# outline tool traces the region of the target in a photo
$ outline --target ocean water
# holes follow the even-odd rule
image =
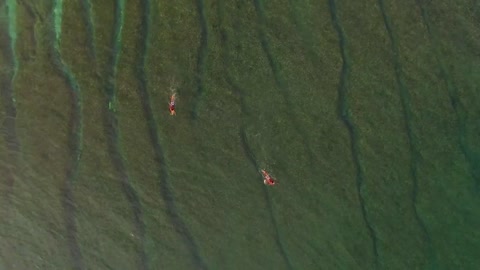
[[[480,4],[476,1],[423,1],[255,0],[251,1],[69,0],[4,0],[0,2],[0,136],[0,269],[274,269],[480,269],[480,53]],[[260,170],[264,168],[278,180],[277,186],[264,186]],[[169,96],[177,93],[177,115],[171,116],[168,111]]]

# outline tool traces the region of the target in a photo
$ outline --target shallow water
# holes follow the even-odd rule
[[[298,1],[294,0],[250,1],[112,1],[46,1],[8,0],[0,2],[1,95],[0,170],[1,190],[0,269],[478,269],[480,244],[480,102],[479,7],[477,1],[452,4],[447,1]],[[280,181],[275,187],[264,186],[259,170],[265,168]],[[173,90],[178,94],[176,117],[168,114],[168,100]]]

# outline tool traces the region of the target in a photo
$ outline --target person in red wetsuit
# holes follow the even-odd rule
[[[176,93],[172,94],[170,98],[169,107],[170,115],[174,115],[176,114],[175,109],[175,101],[176,95],[174,94]]]
[[[278,182],[268,174],[265,170],[261,170],[264,180],[264,184],[267,185],[272,186],[276,184]]]

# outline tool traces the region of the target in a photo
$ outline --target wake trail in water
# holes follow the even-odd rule
[[[108,108],[105,109],[105,131],[110,140],[108,140],[108,147],[113,166],[118,173],[120,182],[124,193],[130,204],[134,218],[133,222],[134,226],[135,234],[140,241],[140,247],[137,252],[139,257],[139,269],[148,269],[148,262],[145,250],[145,226],[143,218],[143,213],[141,203],[137,193],[132,185],[132,181],[130,176],[122,154],[121,145],[120,133],[118,125],[118,119],[116,114],[118,105],[117,103],[116,82],[118,67],[122,45],[122,31],[124,24],[125,0],[117,0],[115,7],[115,17],[113,43],[113,49],[111,59],[111,65],[110,74],[108,74],[108,79],[106,89]]]
[[[273,211],[273,204],[269,193],[265,184],[262,188],[267,207],[271,222],[273,226],[275,233],[274,239],[276,244],[279,249],[281,255],[284,260],[286,265],[288,269],[293,269],[293,266],[287,252],[285,247],[282,241],[278,226],[278,223]],[[254,154],[249,145],[244,128],[242,127],[240,131],[241,144],[244,151],[245,151],[245,155],[250,162],[255,168],[257,173],[261,169]]]
[[[55,0],[53,14],[54,36],[54,59],[58,67],[65,78],[71,90],[72,104],[72,112],[70,124],[69,148],[71,155],[67,169],[62,193],[63,197],[64,217],[66,224],[67,239],[74,270],[81,270],[85,269],[82,254],[77,239],[77,231],[75,214],[76,210],[73,189],[78,175],[78,171],[83,149],[83,113],[82,94],[79,86],[73,74],[70,70],[67,64],[63,61],[60,47],[62,30],[63,0]]]
[[[197,72],[196,76],[197,82],[197,92],[194,99],[195,101],[192,111],[192,118],[197,120],[198,114],[198,106],[204,92],[204,84],[205,78],[206,62],[208,54],[208,38],[209,34],[207,21],[205,4],[203,0],[198,0],[194,2],[196,2],[199,19],[201,33],[200,40],[200,45],[198,49],[197,64]]]
[[[428,255],[430,267],[429,269],[437,269],[438,265],[435,252],[433,248],[430,235],[424,222],[417,210],[418,179],[417,174],[418,169],[419,151],[417,145],[419,144],[414,140],[412,113],[409,91],[408,90],[405,83],[402,66],[400,62],[399,55],[400,54],[395,36],[393,32],[391,20],[387,15],[385,9],[384,0],[378,0],[384,23],[387,32],[390,40],[391,48],[393,55],[393,59],[395,74],[401,100],[405,123],[405,127],[408,139],[411,163],[410,166],[410,172],[413,182],[412,201],[414,216],[421,229],[428,247]]]
[[[435,54],[435,59],[440,69],[440,75],[446,84],[447,90],[451,105],[454,110],[459,132],[458,144],[462,153],[468,164],[470,171],[470,173],[475,182],[475,189],[478,193],[480,190],[480,153],[477,153],[470,149],[466,140],[466,110],[460,102],[456,86],[448,71],[445,61],[441,57],[442,53],[440,51],[436,36],[434,35],[429,21],[428,14],[421,0],[416,0],[417,5],[419,8],[423,24],[427,30],[428,37]]]
[[[291,102],[291,98],[288,94],[289,90],[281,76],[279,67],[275,60],[270,48],[267,38],[267,35],[265,30],[266,26],[266,18],[262,0],[255,0],[254,4],[258,19],[259,27],[259,36],[262,48],[266,56],[271,70],[273,74],[276,85],[281,91],[280,92],[283,97],[286,104],[288,108],[295,108]],[[309,168],[316,168],[315,163],[315,156],[313,152],[306,134],[308,134],[299,123],[298,118],[292,110],[291,113],[287,114],[293,126],[300,136],[301,136],[304,147],[308,157],[309,163]]]
[[[224,27],[223,17],[224,15],[224,3],[222,2],[217,6],[220,23],[220,27],[222,54],[224,68],[226,75],[225,77],[227,82],[235,94],[239,97],[241,112],[244,118],[248,114],[247,107],[245,103],[243,90],[241,88],[235,81],[230,74],[229,63],[231,63],[230,54],[229,37]],[[275,242],[279,250],[281,255],[289,269],[293,269],[292,265],[286,250],[282,242],[277,222],[273,210],[272,202],[269,194],[267,188],[263,186],[264,197],[266,202],[271,222],[275,230]],[[261,169],[253,152],[248,142],[245,130],[245,124],[242,122],[239,129],[239,134],[242,148],[248,161],[251,163],[258,173]]]
[[[351,146],[351,151],[356,169],[357,195],[358,193],[363,218],[366,225],[372,241],[372,245],[375,263],[375,267],[378,268],[379,264],[378,248],[377,246],[378,238],[368,217],[364,196],[362,192],[362,189],[364,185],[364,177],[359,155],[357,134],[356,129],[350,117],[348,106],[348,99],[347,95],[348,89],[346,84],[348,80],[350,71],[350,63],[347,51],[347,45],[345,34],[337,15],[337,10],[335,0],[329,0],[330,11],[333,25],[338,35],[339,40],[339,44],[342,60],[343,62],[340,77],[340,81],[338,91],[339,99],[339,103],[338,107],[339,111],[339,115],[349,133]]]
[[[2,126],[2,131],[6,144],[6,148],[8,152],[8,157],[13,166],[9,167],[5,176],[7,191],[6,197],[8,202],[13,191],[14,179],[14,173],[12,168],[16,167],[18,153],[20,153],[20,144],[16,132],[16,104],[14,90],[14,85],[19,66],[16,52],[17,30],[17,26],[16,22],[17,18],[17,10],[16,1],[12,0],[6,0],[6,9],[8,21],[8,35],[10,43],[10,51],[4,54],[8,57],[8,64],[12,67],[12,71],[8,72],[7,79],[10,80],[0,87],[0,95],[5,111],[5,119]]]
[[[151,99],[149,95],[146,71],[148,48],[150,33],[151,4],[149,0],[143,0],[144,14],[142,21],[142,55],[137,71],[137,75],[140,80],[140,85],[138,93],[140,97],[149,132],[149,136],[153,147],[155,158],[158,168],[158,173],[160,185],[160,193],[163,200],[166,205],[166,212],[168,217],[179,235],[189,250],[195,269],[208,269],[207,265],[201,256],[197,245],[192,234],[189,230],[185,222],[181,217],[178,212],[174,196],[169,178],[169,173],[163,149],[160,142],[159,132],[156,119],[153,112]]]

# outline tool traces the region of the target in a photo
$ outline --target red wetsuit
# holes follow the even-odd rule
[[[275,185],[276,183],[276,181],[272,178],[265,178],[264,180],[264,184],[271,186]]]
[[[276,184],[276,180],[271,177],[265,170],[261,170],[262,174],[264,178],[264,184],[267,185],[272,186]]]
[[[173,101],[172,100],[169,104],[169,110],[171,115],[175,115],[176,114],[175,109],[175,102]]]

